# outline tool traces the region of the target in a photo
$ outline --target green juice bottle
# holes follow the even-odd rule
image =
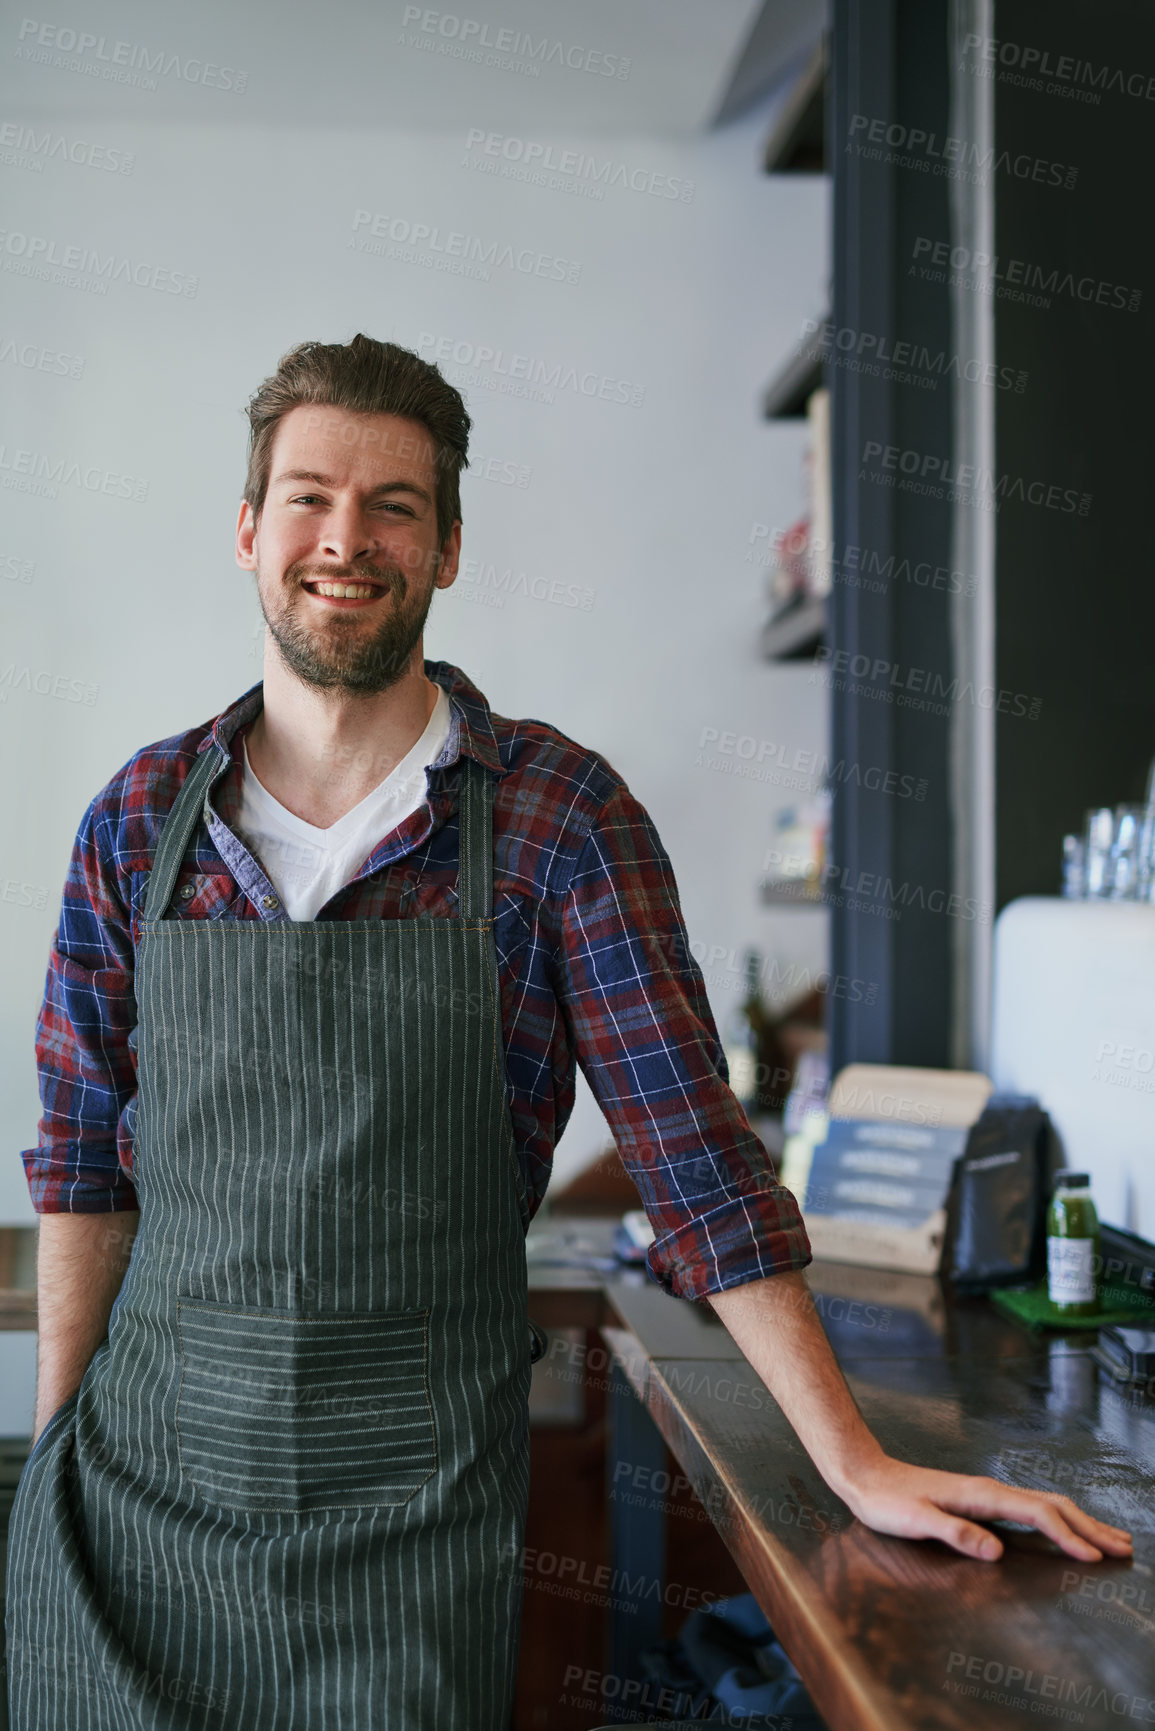
[[[1054,1307],[1070,1317],[1095,1316],[1100,1309],[1097,1276],[1099,1266],[1099,1225],[1096,1207],[1090,1193],[1088,1173],[1063,1169],[1056,1173],[1047,1218],[1048,1296]]]

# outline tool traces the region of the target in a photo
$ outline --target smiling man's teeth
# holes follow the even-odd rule
[[[353,585],[319,581],[309,586],[317,593],[334,598],[369,598],[378,592],[374,585]]]

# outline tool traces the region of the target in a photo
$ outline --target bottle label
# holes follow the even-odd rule
[[[1075,1239],[1050,1236],[1048,1240],[1048,1295],[1053,1304],[1094,1302],[1096,1295],[1094,1263],[1094,1240],[1090,1238]]]

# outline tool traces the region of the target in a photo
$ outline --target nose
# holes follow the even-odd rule
[[[327,514],[320,546],[321,555],[334,562],[351,565],[357,560],[371,559],[380,546],[378,535],[379,525],[353,502],[335,504]]]

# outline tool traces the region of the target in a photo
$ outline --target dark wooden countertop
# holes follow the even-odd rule
[[[680,1464],[834,1731],[1008,1730],[1028,1724],[1101,1728],[1155,1720],[1155,1403],[1117,1390],[1089,1357],[1087,1334],[1035,1338],[981,1300],[952,1305],[935,1280],[815,1262],[807,1273],[828,1333],[864,1417],[889,1453],[925,1465],[1066,1492],[1094,1515],[1133,1531],[1134,1561],[1080,1564],[1034,1533],[1003,1524],[1004,1558],[991,1565],[963,1558],[937,1542],[914,1543],[874,1534],[830,1493],[767,1391],[720,1324],[650,1285],[643,1291],[609,1281],[604,1337]]]

